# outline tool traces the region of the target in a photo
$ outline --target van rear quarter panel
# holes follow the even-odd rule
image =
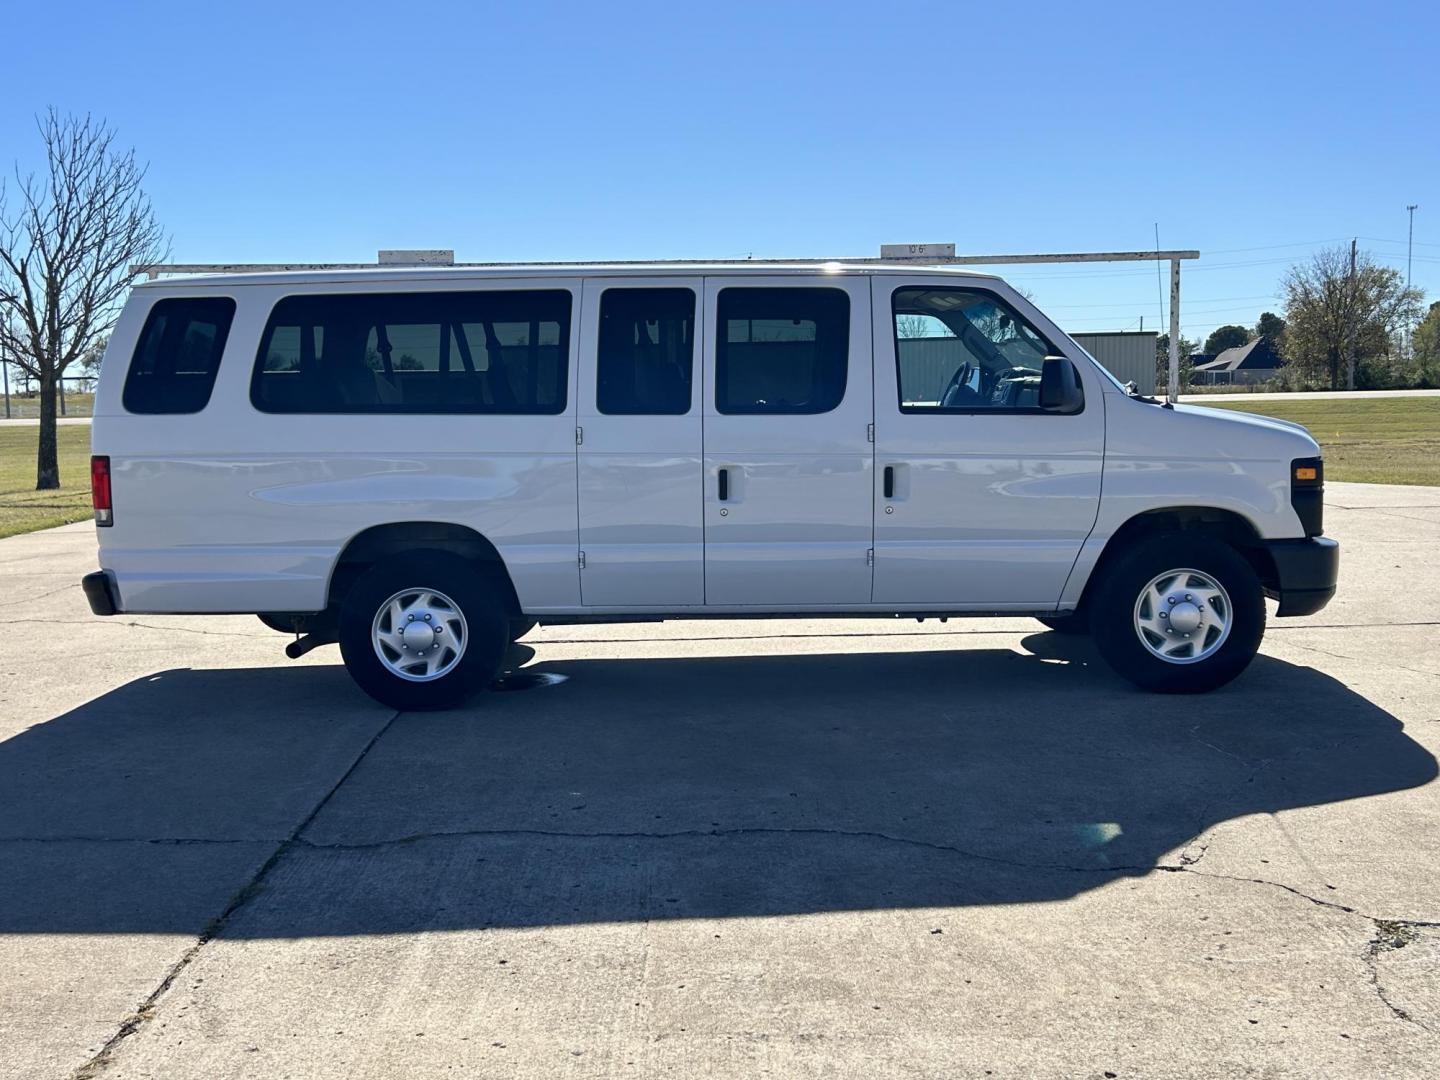
[[[92,437],[95,452],[110,455],[116,524],[99,530],[100,566],[114,573],[123,611],[200,613],[317,610],[325,606],[333,562],[349,540],[366,528],[400,521],[446,522],[471,527],[495,544],[527,612],[578,606],[574,398],[579,308],[576,281],[527,278],[522,281],[490,279],[463,288],[560,288],[573,294],[566,411],[556,415],[285,415],[261,413],[251,405],[249,387],[260,336],[272,305],[283,295],[341,290],[310,287],[247,286],[206,289],[202,280],[162,289],[137,289],[117,326],[102,376]],[[152,300],[175,295],[234,297],[238,308],[209,403],[197,414],[145,416],[124,413],[120,393],[136,339]],[[389,281],[345,286],[345,292],[393,292],[430,285]]]

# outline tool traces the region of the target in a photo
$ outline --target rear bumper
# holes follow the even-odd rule
[[[120,613],[113,581],[105,571],[97,571],[86,575],[82,580],[82,588],[92,611],[95,615],[106,616]]]
[[[1339,544],[1334,540],[1322,536],[1307,539],[1271,541],[1265,544],[1277,571],[1273,588],[1268,582],[1265,594],[1279,601],[1278,616],[1301,616],[1315,613],[1326,606],[1335,593],[1339,566]]]

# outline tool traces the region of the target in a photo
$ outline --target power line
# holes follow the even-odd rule
[[[1145,306],[1144,302],[1132,302],[1097,304],[1046,304],[1044,309],[1048,310],[1109,308],[1132,308],[1136,309]],[[1272,293],[1243,296],[1220,297],[1195,299],[1191,302],[1202,304],[1221,303],[1231,301],[1264,300],[1277,300],[1281,299],[1280,295]]]

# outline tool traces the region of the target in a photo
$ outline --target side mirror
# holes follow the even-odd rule
[[[1084,403],[1083,387],[1074,364],[1064,356],[1047,356],[1043,359],[1039,395],[1039,407],[1044,410],[1062,414],[1072,414],[1082,410]]]

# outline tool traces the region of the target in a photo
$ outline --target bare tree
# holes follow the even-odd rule
[[[0,182],[0,355],[39,383],[40,421],[36,490],[59,487],[56,429],[57,388],[68,366],[89,356],[112,328],[125,293],[134,277],[129,267],[164,261],[165,241],[141,186],[146,170],[135,162],[134,152],[116,149],[113,130],[89,117],[62,116],[52,109],[36,121],[46,154],[46,167],[40,174],[22,173],[17,162],[13,194]]]
[[[902,339],[916,339],[931,336],[937,321],[923,315],[906,314],[897,316],[896,323],[898,337]]]

